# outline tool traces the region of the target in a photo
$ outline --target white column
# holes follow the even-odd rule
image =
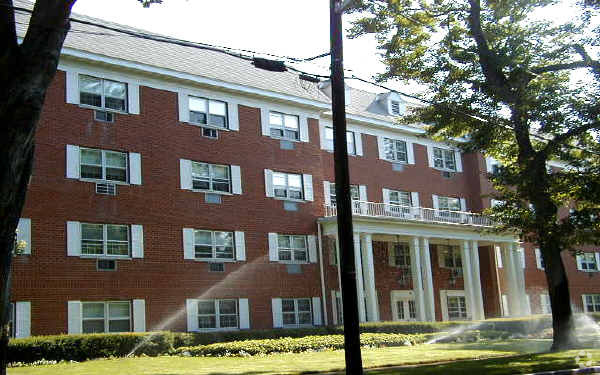
[[[366,322],[366,313],[364,295],[363,280],[363,276],[361,256],[360,236],[358,233],[354,233],[354,251],[356,279],[356,283],[358,304],[359,322]]]
[[[364,285],[366,300],[366,313],[367,321],[378,321],[379,319],[378,313],[377,298],[375,286],[375,276],[373,255],[372,238],[372,234],[364,234],[362,237],[362,245],[363,250],[362,255],[362,263],[364,266]]]
[[[481,282],[480,273],[480,268],[478,246],[478,241],[471,241],[471,262],[473,282],[473,293],[474,299],[473,303],[474,307],[474,319],[479,320],[485,319],[484,307],[483,302]]]
[[[471,262],[470,249],[470,245],[469,241],[463,240],[461,248],[461,254],[462,268],[464,284],[465,299],[467,311],[468,315],[470,315],[471,319],[475,319],[474,303],[473,282]]]
[[[516,270],[517,269],[512,244],[501,244],[503,264],[505,272],[505,276],[508,286],[508,291],[509,315],[512,316],[518,316],[522,315],[521,299],[519,297],[519,291]]]
[[[424,303],[426,316],[426,320],[431,321],[435,321],[435,308],[433,284],[431,262],[429,244],[428,238],[421,237],[420,241],[421,269],[424,295]]]
[[[413,290],[415,301],[417,316],[417,320],[422,321],[426,320],[423,291],[423,282],[421,272],[420,252],[419,249],[420,245],[418,237],[412,237],[409,243],[410,249],[411,271],[413,286]]]

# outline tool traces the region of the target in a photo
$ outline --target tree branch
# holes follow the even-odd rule
[[[539,74],[551,72],[555,72],[564,70],[568,70],[580,68],[590,67],[594,67],[589,63],[585,61],[577,61],[575,62],[556,64],[540,67],[531,68],[531,72],[535,74]]]
[[[503,73],[501,67],[497,64],[498,56],[490,49],[484,34],[481,23],[481,8],[479,0],[469,0],[470,5],[469,22],[470,32],[477,45],[480,65],[489,87],[493,88],[493,92],[501,97],[503,101],[509,103],[514,101],[510,91],[507,79]]]

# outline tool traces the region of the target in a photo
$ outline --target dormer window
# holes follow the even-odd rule
[[[391,100],[390,106],[392,115],[400,115],[400,103],[399,101]]]

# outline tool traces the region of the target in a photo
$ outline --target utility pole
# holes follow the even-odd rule
[[[359,375],[363,374],[360,344],[360,339],[354,246],[352,217],[347,146],[345,102],[345,91],[343,61],[342,28],[342,14],[344,10],[343,2],[339,0],[330,0],[330,28],[332,107],[334,134],[334,156],[337,215],[341,276],[341,288],[343,305],[346,374]]]

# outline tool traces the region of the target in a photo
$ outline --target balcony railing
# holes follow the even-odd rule
[[[443,210],[421,207],[414,207],[391,204],[352,200],[352,209],[353,215],[367,217],[396,219],[402,221],[464,225],[486,227],[491,227],[496,224],[487,216],[477,213]],[[337,216],[337,206],[325,206],[325,217]]]

